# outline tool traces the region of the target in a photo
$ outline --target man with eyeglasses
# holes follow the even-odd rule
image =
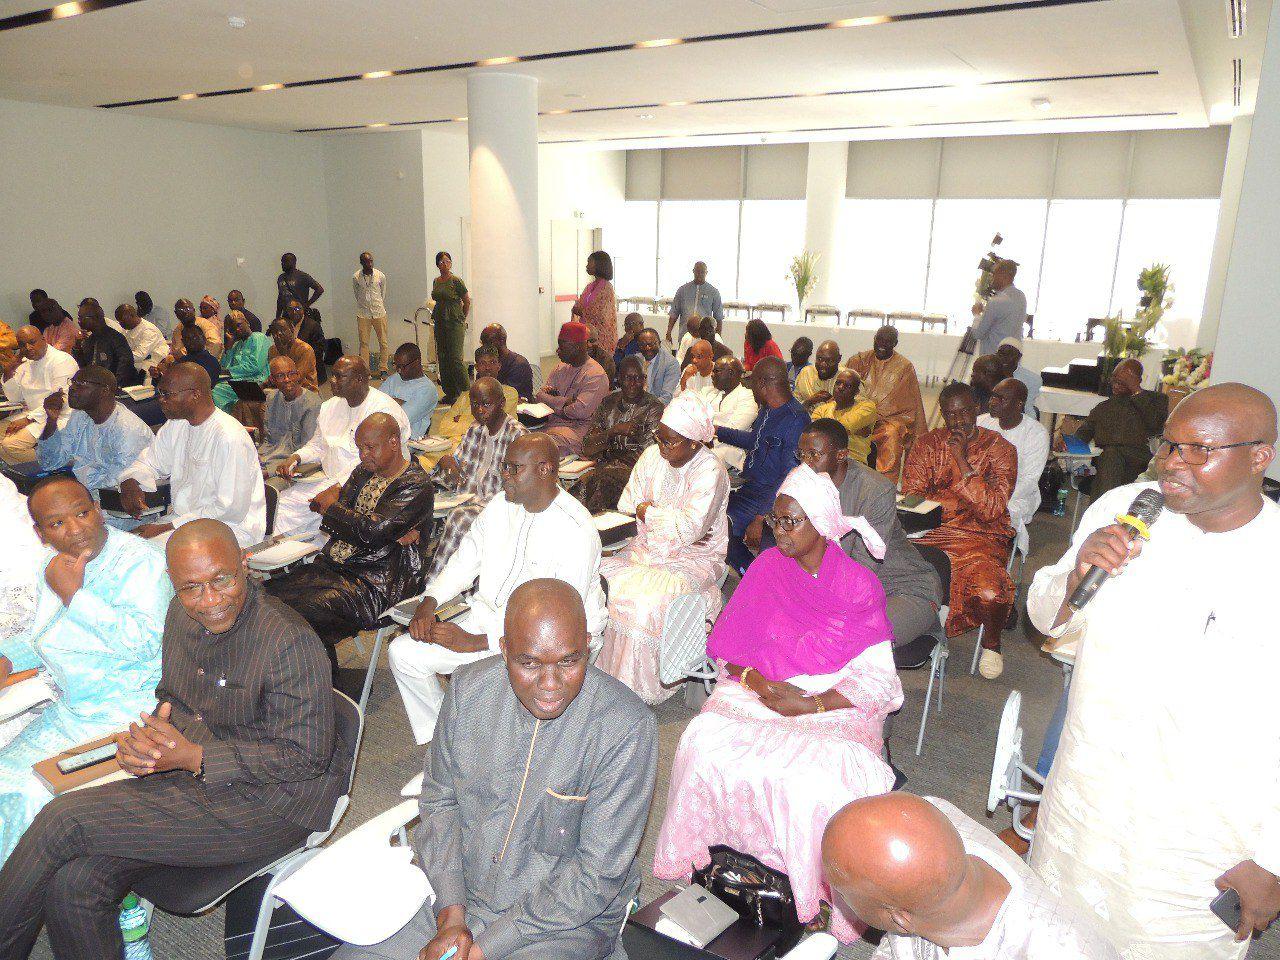
[[[437,675],[450,674],[459,666],[498,654],[507,606],[516,588],[531,579],[552,578],[568,582],[584,600],[592,650],[599,648],[606,619],[606,606],[600,578],[601,539],[588,510],[558,486],[559,457],[555,444],[543,434],[526,434],[511,441],[501,465],[502,491],[479,513],[440,573],[430,580],[407,633],[392,641],[388,657],[418,744],[431,742],[445,694]],[[451,622],[437,620],[437,609],[473,586],[477,589],[468,601],[470,608]]]
[[[1276,409],[1264,393],[1240,383],[1207,386],[1181,402],[1170,415],[1155,459],[1158,481],[1116,488],[1093,502],[1062,559],[1035,574],[1027,609],[1035,626],[1054,638],[1069,632],[1082,638],[1060,742],[1041,805],[1030,862],[1064,900],[1098,915],[1123,956],[1243,959],[1251,933],[1263,930],[1280,912],[1280,747],[1275,721],[1276,676],[1280,674],[1280,646],[1275,643],[1275,551],[1280,539],[1280,508],[1261,494],[1264,474],[1275,458]],[[1166,505],[1145,539],[1133,539],[1113,518],[1126,513],[1137,493],[1158,489]],[[1092,565],[1112,575],[1083,610],[1075,613],[1065,602]],[[1227,887],[1236,891],[1243,911],[1238,930],[1231,930],[1210,911],[1210,902]]]
[[[308,441],[315,432],[321,401],[317,392],[304,388],[297,366],[288,356],[278,356],[270,362],[270,375],[268,386],[273,387],[266,402],[263,435],[257,448],[264,473],[271,474],[280,464]],[[309,351],[305,344],[299,344]]]
[[[1160,435],[1168,415],[1168,397],[1160,392],[1141,389],[1143,370],[1140,360],[1129,358],[1116,365],[1111,377],[1111,396],[1095,406],[1086,419],[1075,432],[1076,438],[1095,444],[1101,451],[1093,463],[1097,473],[1090,493],[1095,500],[1114,488],[1134,482],[1147,467],[1151,459],[1150,440]],[[1061,451],[1066,447],[1060,438],[1055,448]]]
[[[412,343],[404,343],[397,349],[390,361],[396,371],[384,380],[379,389],[402,407],[410,423],[410,438],[419,440],[429,432],[432,418],[440,397],[436,384],[424,374],[420,348]]]
[[[256,449],[244,426],[215,406],[207,373],[196,364],[181,362],[169,369],[157,388],[157,399],[167,419],[153,441],[120,476],[121,505],[137,520],[147,508],[143,491],[154,492],[162,478],[169,478],[171,499],[169,512],[134,528],[133,532],[162,546],[173,531],[188,523],[201,518],[221,520],[230,527],[243,547],[262,540],[266,526],[265,492]]]
[[[168,570],[177,598],[164,622],[163,663],[152,702],[118,739],[117,759],[129,778],[58,796],[37,817],[0,873],[0,957],[28,957],[43,922],[56,957],[98,960],[125,956],[118,919],[120,902],[139,876],[160,866],[206,868],[269,861],[300,845],[311,832],[328,828],[337,798],[346,792],[354,744],[337,739],[333,697],[322,646],[308,625],[252,582],[234,532],[220,521],[198,520],[179,528],[166,547]],[[104,604],[106,617],[131,594],[122,590]]]

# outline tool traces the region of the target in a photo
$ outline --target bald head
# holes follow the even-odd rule
[[[757,361],[752,371],[751,380],[751,387],[757,403],[775,407],[780,406],[790,398],[791,394],[785,363],[779,358],[768,356]]]
[[[393,479],[402,472],[407,462],[402,445],[400,427],[394,417],[384,412],[376,412],[366,417],[357,428],[354,435],[354,442],[363,468],[384,479]]]
[[[487,428],[491,435],[495,435],[501,427],[507,416],[506,407],[506,398],[500,382],[491,376],[482,376],[473,383],[469,391],[469,399],[473,419]]]
[[[400,428],[394,417],[384,412],[376,412],[365,418],[357,428],[356,433],[356,441],[359,445],[361,434],[370,439],[392,439],[399,440]]]
[[[512,441],[509,450],[531,458],[530,462],[538,464],[550,464],[558,466],[559,460],[558,450],[554,442],[548,437],[541,433],[528,433]]]
[[[827,824],[821,849],[828,880],[854,913],[870,925],[899,934],[922,936],[943,947],[959,945],[952,936],[982,914],[981,883],[974,883],[985,865],[967,854],[956,828],[936,806],[921,798],[901,791],[857,800],[842,808]]]
[[[174,557],[192,551],[208,554],[215,554],[225,557],[233,557],[237,563],[241,555],[241,549],[231,529],[223,522],[211,519],[198,519],[179,527],[169,538],[166,545],[166,557],[172,565]]]
[[[538,720],[551,720],[563,714],[581,690],[586,674],[590,641],[582,598],[572,586],[557,579],[535,579],[520,585],[512,594],[507,604],[501,647],[513,692],[527,711]]]
[[[1259,439],[1272,446],[1277,441],[1277,410],[1270,398],[1260,390],[1240,383],[1224,383],[1206,387],[1192,393],[1177,406],[1169,418],[1169,422],[1176,425],[1184,420],[1206,418],[1222,419],[1230,423],[1233,432],[1241,434],[1239,439]]]

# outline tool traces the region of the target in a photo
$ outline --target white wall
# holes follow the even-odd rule
[[[266,321],[274,311],[280,254],[288,249],[297,254],[300,266],[332,290],[321,140],[134,116],[118,111],[78,109],[0,100],[0,303],[0,320],[24,323],[29,312],[28,290],[41,286],[73,313],[82,297],[96,296],[108,312],[142,288],[169,309],[180,295],[196,300],[210,292],[224,304],[228,289],[241,288],[251,309]],[[327,318],[330,296],[318,304]]]

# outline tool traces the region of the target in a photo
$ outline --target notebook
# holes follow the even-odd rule
[[[274,570],[300,560],[319,551],[320,547],[308,541],[292,540],[285,540],[250,556],[249,565],[251,569],[262,571]]]
[[[16,674],[9,678],[23,677],[15,682],[6,684],[0,691],[0,722],[4,722],[25,712],[35,706],[53,699],[54,693],[49,681],[32,670]]]
[[[544,419],[550,416],[554,412],[551,407],[543,403],[522,403],[517,405],[517,413],[522,416],[537,420]]]

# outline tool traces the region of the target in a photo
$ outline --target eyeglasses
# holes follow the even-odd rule
[[[500,475],[505,475],[513,476],[517,474],[526,464],[508,461],[503,461],[499,466]]]
[[[231,591],[238,579],[238,574],[231,573],[217,576],[209,581],[190,583],[178,588],[176,592],[187,600],[194,600],[201,596],[206,587],[210,588],[216,593],[225,594]]]
[[[679,447],[683,444],[689,442],[685,437],[678,436],[673,439],[664,439],[659,436],[655,436],[655,441],[660,448],[668,450],[674,449]]]
[[[807,517],[780,516],[771,513],[764,516],[764,522],[772,529],[776,531],[780,529],[789,533],[793,531],[800,525],[807,521]]]
[[[1154,455],[1158,459],[1166,459],[1176,449],[1183,462],[1189,466],[1200,466],[1207,462],[1210,454],[1222,450],[1243,447],[1255,446],[1265,444],[1266,440],[1252,440],[1212,446],[1193,443],[1181,443],[1162,438]]]

